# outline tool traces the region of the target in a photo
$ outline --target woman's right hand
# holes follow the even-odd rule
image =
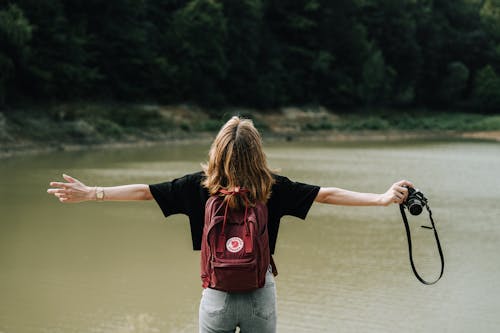
[[[408,187],[415,187],[412,183],[406,180],[402,180],[393,184],[385,193],[381,194],[381,197],[380,201],[382,205],[386,206],[392,203],[401,204],[407,200],[408,194]]]
[[[68,175],[63,174],[63,178],[68,182],[50,182],[50,186],[54,188],[48,188],[47,193],[52,194],[58,198],[60,202],[65,203],[75,203],[92,200],[95,200],[95,188],[87,186],[80,181]]]

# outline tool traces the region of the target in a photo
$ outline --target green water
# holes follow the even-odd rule
[[[306,222],[290,217],[282,221],[277,247],[279,332],[494,332],[500,325],[500,223],[500,144],[485,142],[408,142],[401,143],[272,143],[265,146],[270,165],[292,179],[325,186],[336,186],[361,191],[381,192],[398,179],[409,178],[428,196],[442,240],[446,261],[444,278],[434,286],[423,286],[413,276],[409,266],[405,236],[397,207],[338,207],[314,204]],[[59,179],[63,171],[91,185],[108,185],[161,182],[199,169],[199,162],[204,162],[209,142],[195,145],[167,145],[145,148],[59,153],[0,160],[0,333],[52,332],[56,333],[87,332],[196,332],[200,291],[198,252],[192,252],[187,217],[175,216],[165,220],[155,202],[61,204],[45,192],[49,181]],[[439,263],[431,232],[418,227],[426,218],[412,219],[417,266],[425,277],[430,279],[438,275]]]

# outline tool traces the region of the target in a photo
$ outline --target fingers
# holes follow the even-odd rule
[[[397,182],[394,184],[402,187],[403,186],[414,187],[413,183],[409,182],[411,181],[403,180],[401,180]]]
[[[65,202],[71,195],[73,191],[72,187],[72,184],[57,182],[51,182],[50,185],[51,186],[56,188],[51,188],[47,189],[47,194],[52,194],[60,199],[61,202]]]
[[[394,193],[397,198],[400,199],[404,199],[408,191],[408,189],[404,187],[395,187],[394,189]]]
[[[71,195],[67,193],[63,192],[59,192],[62,190],[50,189],[46,191],[50,194],[52,194],[59,199],[60,202],[66,202],[71,199]]]
[[[47,189],[47,193],[52,194],[59,199],[59,201],[64,203],[71,202],[72,199],[73,189],[76,184],[81,183],[76,179],[66,174],[62,174],[63,178],[67,181],[67,183],[61,182],[50,182],[49,184],[52,188]]]
[[[63,174],[63,178],[67,181],[67,183],[63,182],[59,182],[53,181],[55,182],[51,182],[48,184],[52,187],[60,188],[62,189],[75,188],[75,185],[78,185],[83,184],[78,180],[77,179],[65,174]],[[55,189],[50,189],[46,192],[53,194],[55,192],[51,191]]]
[[[70,183],[80,183],[80,181],[75,178],[72,177],[66,174],[64,174],[62,175],[64,179]]]
[[[58,193],[54,193],[54,196],[58,198],[58,200],[62,203],[74,203],[82,201],[80,200],[76,197],[75,197],[70,193],[62,193],[56,192]]]
[[[75,201],[68,197],[60,197],[59,200],[62,203],[74,203]]]
[[[393,184],[392,188],[393,196],[392,200],[394,203],[401,204],[407,200],[408,194],[409,193],[408,188],[410,187],[414,187],[413,183],[404,179]]]
[[[394,203],[402,203],[404,199],[404,194],[393,187],[390,191],[390,201]]]
[[[69,184],[70,183],[55,182],[51,182],[48,184],[52,187],[67,188]]]
[[[47,193],[56,195],[59,194],[65,193],[66,190],[64,189],[54,189],[52,188],[47,190]]]
[[[79,180],[68,175],[64,174],[63,173],[63,177],[67,182],[68,183],[60,182],[49,182],[50,186],[55,187],[63,187],[61,188],[71,187],[73,183],[74,184],[82,184]]]
[[[47,193],[52,194],[60,200],[58,201],[64,202],[68,202],[73,196],[73,190],[69,188],[68,190],[67,188],[61,189],[56,189],[52,188],[47,190]]]

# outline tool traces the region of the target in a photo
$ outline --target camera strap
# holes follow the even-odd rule
[[[430,285],[434,284],[439,280],[440,280],[443,274],[444,270],[444,258],[440,242],[436,228],[432,217],[432,213],[427,203],[424,204],[429,214],[429,217],[432,227],[422,226],[424,228],[433,230],[441,262],[441,269],[439,277],[433,281],[427,281],[422,278],[418,273],[415,266],[413,258],[412,249],[412,245],[410,229],[408,221],[404,209],[404,205],[400,204],[400,209],[403,221],[405,226],[408,244],[409,254],[409,258],[412,269],[417,279],[422,283],[426,285]]]

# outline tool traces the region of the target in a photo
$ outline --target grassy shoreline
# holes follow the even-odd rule
[[[452,112],[439,112],[424,110],[375,110],[345,113],[332,111],[322,107],[291,107],[263,111],[235,108],[214,111],[186,105],[167,106],[153,105],[86,103],[51,106],[0,111],[0,157],[4,157],[50,151],[84,149],[92,147],[106,148],[110,147],[143,146],[164,142],[186,142],[211,140],[223,123],[232,115],[236,114],[253,119],[266,140],[333,140],[337,141],[423,139],[454,138],[478,139],[500,141],[500,115],[486,115]]]

